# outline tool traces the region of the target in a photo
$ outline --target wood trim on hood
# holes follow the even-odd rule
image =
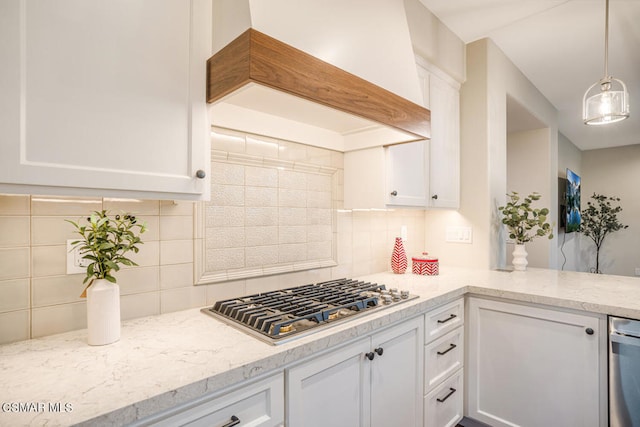
[[[430,138],[430,114],[429,110],[391,92],[253,29],[249,29],[210,58],[207,62],[207,103],[213,103],[249,83],[261,84],[329,107],[405,131],[424,138]]]

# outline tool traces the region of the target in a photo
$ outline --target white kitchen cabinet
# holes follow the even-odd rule
[[[464,337],[464,299],[460,298],[454,301],[433,309],[425,314],[425,363],[424,372],[424,417],[425,427],[435,427],[454,426],[463,418],[463,401]]]
[[[202,397],[190,402],[141,420],[130,425],[130,427],[141,427],[145,426],[164,427],[185,426],[194,427],[227,426],[280,427],[284,425],[284,382],[283,373],[281,372],[258,381],[254,381],[244,385],[238,389]]]
[[[607,426],[606,329],[604,317],[478,298],[469,298],[467,330],[468,337],[467,372],[467,415],[496,427],[507,426],[544,427],[549,426]]]
[[[425,103],[431,109],[431,139],[345,152],[344,161],[344,204],[347,209],[383,208],[397,206],[431,208],[451,208],[455,209],[459,208],[460,180],[460,123],[459,84],[440,72],[428,71],[424,61],[419,61],[418,70]]]
[[[293,427],[360,426],[360,427],[423,426],[422,404],[423,318],[419,317],[408,321],[319,356],[287,370],[287,425]]]
[[[0,69],[0,134],[2,149],[0,160],[0,192],[41,194],[134,196],[139,197],[199,199],[209,197],[208,179],[198,179],[198,171],[209,172],[209,130],[206,102],[206,60],[211,54],[211,33],[212,7],[210,1],[145,0],[132,2],[71,1],[39,2],[8,0],[0,3],[0,54],[3,65]]]

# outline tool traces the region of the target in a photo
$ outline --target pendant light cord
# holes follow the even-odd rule
[[[608,80],[609,79],[608,68],[608,44],[609,22],[609,0],[606,0],[605,23],[605,48],[604,52],[605,56],[604,65],[604,78]]]

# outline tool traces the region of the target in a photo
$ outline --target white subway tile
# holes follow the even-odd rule
[[[30,301],[30,282],[28,278],[21,279],[17,279],[0,281],[0,312],[4,312],[11,311],[29,309]]]
[[[248,226],[269,226],[278,225],[278,208],[274,207],[247,207],[245,210],[245,224]]]
[[[36,338],[74,330],[83,329],[87,328],[86,302],[82,302],[49,306],[32,309],[32,338]]]
[[[250,207],[278,207],[278,192],[276,188],[260,187],[250,187],[246,186],[245,189],[245,206]]]
[[[212,162],[211,167],[211,182],[212,184],[240,186],[245,185],[245,166],[241,165],[219,162]]]
[[[285,189],[280,188],[278,192],[278,205],[281,207],[307,207],[307,193],[305,190]]]
[[[206,305],[208,306],[212,305],[217,301],[240,297],[247,295],[245,280],[239,280],[235,281],[231,281],[202,286],[202,287],[206,289]]]
[[[5,280],[17,278],[28,278],[30,273],[30,250],[27,246],[22,248],[0,249],[0,280]]]
[[[170,241],[160,241],[160,265],[188,263],[193,262],[193,240],[174,240]]]
[[[315,191],[307,191],[307,207],[312,208],[332,208],[332,196],[331,192]]]
[[[35,216],[53,216],[57,215],[62,216],[85,217],[94,211],[98,211],[102,210],[102,199],[98,198],[61,197],[53,196],[38,196],[34,195],[31,199],[31,214]]]
[[[263,167],[246,166],[245,171],[245,185],[249,186],[260,187],[267,187],[276,188],[278,185],[278,170],[273,168]]]
[[[307,260],[307,248],[305,243],[298,243],[296,244],[286,244],[278,245],[278,253],[279,263],[287,263]]]
[[[332,241],[326,241],[324,242],[313,242],[307,243],[307,253],[308,259],[330,259],[332,256]]]
[[[278,187],[282,189],[293,189],[306,190],[307,174],[305,173],[286,170],[278,170]]]
[[[326,225],[331,226],[333,220],[332,216],[334,212],[330,209],[314,208],[307,208],[307,225]]]
[[[158,291],[160,289],[159,280],[160,270],[159,266],[153,266],[149,267],[137,267],[124,269],[113,273],[117,280],[120,290],[121,295],[125,295],[137,293]]]
[[[187,201],[164,200],[160,202],[160,215],[193,215],[195,206],[197,202]]]
[[[278,242],[278,226],[259,226],[257,227],[246,227],[246,231],[245,235],[246,243],[245,241],[247,247],[259,246],[272,245]]]
[[[166,313],[193,308],[202,307],[206,306],[206,289],[201,286],[191,286],[188,287],[164,290],[160,291],[160,309],[161,313]]]
[[[186,263],[184,264],[177,264],[160,266],[160,289],[168,289],[181,287],[194,286],[194,267],[193,263]]]
[[[302,208],[280,207],[278,210],[278,224],[282,226],[301,225],[306,225],[307,221],[307,208]]]
[[[20,195],[0,194],[0,215],[17,215],[21,216],[30,215],[30,195]]]
[[[65,220],[70,220],[75,222],[82,226],[86,224],[85,217],[79,218],[55,216],[52,217],[34,216],[31,219],[31,245],[65,245],[67,239],[78,239],[81,237],[76,233],[76,228]]]
[[[245,222],[245,207],[217,206],[207,205],[205,210],[206,220],[206,227],[229,227],[244,226]]]
[[[278,140],[262,136],[252,135],[247,135],[246,140],[246,153],[250,155],[254,155],[263,157],[268,158],[278,158],[279,151],[279,147]]]
[[[245,247],[245,227],[214,227],[212,228],[207,228],[205,237],[206,243],[206,247],[211,249],[230,248]]]
[[[14,311],[5,313],[0,313],[0,345],[20,341],[26,340],[30,338],[30,315],[29,310],[22,310],[18,311]]]
[[[278,263],[278,246],[276,245],[274,246],[267,246],[249,247],[245,248],[245,252],[246,262],[245,260],[246,267],[251,267],[266,266],[273,265]]]
[[[29,246],[30,228],[29,216],[0,216],[0,247]]]
[[[307,240],[307,226],[280,226],[278,230],[278,244],[301,243],[305,243]]]
[[[331,225],[318,225],[311,227],[307,227],[307,242],[331,242],[333,237],[333,231]]]
[[[85,301],[80,296],[87,285],[82,283],[85,276],[79,274],[77,275],[51,276],[32,279],[32,307],[39,307]]]
[[[103,201],[103,208],[113,215],[120,214],[131,214],[135,216],[144,215],[159,215],[159,208],[160,202],[156,200],[127,199],[119,198],[105,198]]]
[[[332,191],[332,178],[330,175],[316,174],[309,174],[307,177],[307,190],[311,191],[330,192]]]
[[[160,292],[147,292],[129,295],[122,295],[120,303],[121,307],[121,320],[125,320],[148,316],[156,315],[160,314]]]
[[[284,160],[295,161],[304,161],[307,157],[305,145],[287,141],[279,141],[279,158]]]
[[[218,206],[244,206],[245,200],[245,190],[244,186],[236,185],[218,185],[214,184],[212,187],[212,192],[211,197],[214,204]]]
[[[209,271],[222,271],[230,269],[242,268],[245,267],[245,248],[230,248],[226,249],[214,249],[207,251],[206,270]]]
[[[222,130],[217,128],[211,131],[211,148],[217,150],[232,152],[245,153],[245,137],[242,133],[225,130]]]
[[[162,216],[159,218],[160,228],[160,240],[166,241],[169,240],[178,240],[193,239],[193,229],[194,231],[193,217],[189,216]]]

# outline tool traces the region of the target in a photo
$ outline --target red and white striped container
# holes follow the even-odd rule
[[[412,270],[413,274],[434,276],[439,274],[439,263],[438,258],[433,257],[429,256],[427,252],[423,252],[421,256],[412,257]]]

